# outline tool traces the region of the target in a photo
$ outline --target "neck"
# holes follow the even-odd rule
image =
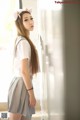
[[[29,37],[30,33],[29,31],[26,31],[27,36]]]

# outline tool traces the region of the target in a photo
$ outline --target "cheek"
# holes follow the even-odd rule
[[[23,23],[24,27],[28,27],[28,24],[27,23]]]
[[[32,23],[34,24],[34,20]]]

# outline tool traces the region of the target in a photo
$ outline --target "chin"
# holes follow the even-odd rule
[[[33,31],[33,27],[32,29],[29,30],[32,31]]]

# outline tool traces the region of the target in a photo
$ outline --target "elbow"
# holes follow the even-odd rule
[[[24,75],[26,74],[26,70],[21,69],[21,74]]]

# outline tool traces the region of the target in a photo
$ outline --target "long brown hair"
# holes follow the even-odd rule
[[[15,23],[17,30],[17,34],[18,36],[22,36],[26,38],[26,39],[29,43],[31,47],[31,59],[30,63],[31,61],[32,70],[32,74],[33,74],[37,73],[39,68],[37,67],[39,67],[38,56],[37,51],[34,45],[27,34],[26,35],[26,31],[23,25],[22,20],[22,15],[25,13],[32,14],[28,11],[24,11],[20,13],[20,18],[19,16],[15,22]]]

